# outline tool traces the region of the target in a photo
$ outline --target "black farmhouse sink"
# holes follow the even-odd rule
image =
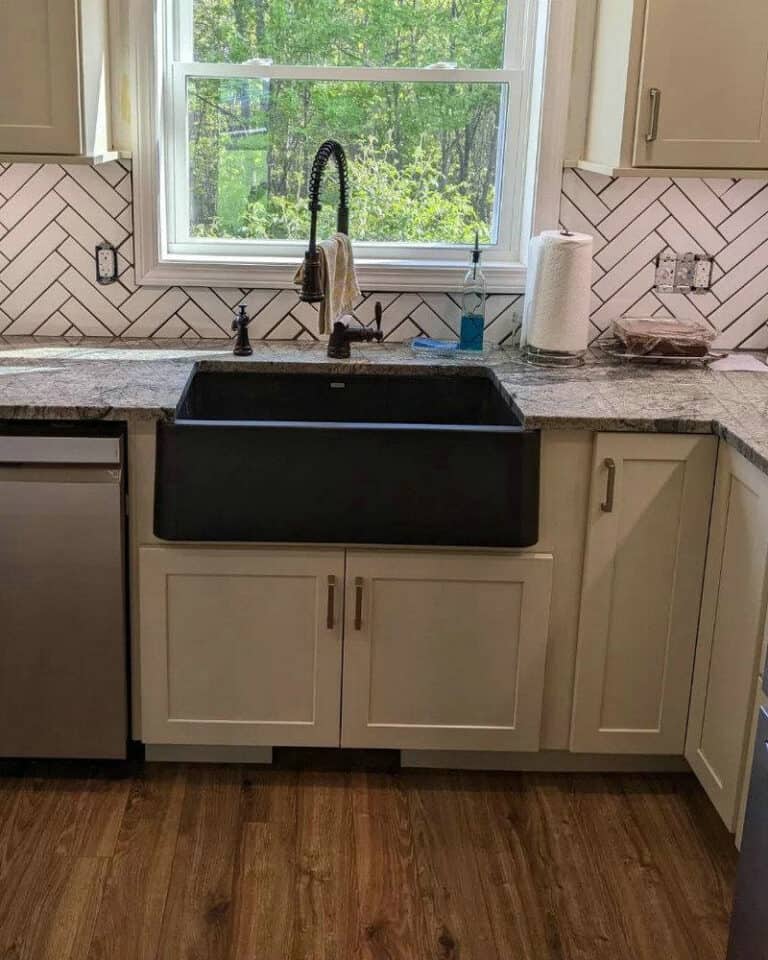
[[[229,372],[198,370],[191,376],[171,423],[158,423],[155,504],[155,535],[168,540],[203,541],[402,544],[508,547],[530,546],[538,540],[539,432],[523,429],[503,394],[485,374],[459,376],[360,374]]]

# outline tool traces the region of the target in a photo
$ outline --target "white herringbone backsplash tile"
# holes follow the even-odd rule
[[[316,309],[300,302],[295,291],[228,288],[136,287],[134,274],[130,165],[117,162],[97,167],[0,163],[0,335],[92,336],[138,338],[211,338],[229,336],[232,311],[242,302],[253,317],[252,337],[270,339],[316,339]],[[724,179],[617,179],[568,170],[563,177],[561,220],[566,227],[594,235],[593,336],[597,336],[622,314],[705,318],[720,333],[717,344],[725,347],[768,348],[768,182]],[[403,341],[419,333],[445,338],[457,334],[460,309],[456,294],[374,293],[365,293],[355,312],[363,322],[372,323],[374,299],[383,300],[386,339]],[[712,293],[686,296],[653,292],[653,260],[664,249],[711,253],[717,258]],[[488,340],[508,344],[518,336],[523,297],[513,295],[491,295],[488,306]],[[102,287],[95,282],[94,247],[105,239],[119,248],[119,282]]]
[[[591,316],[595,338],[608,329],[613,320],[621,315],[664,316],[705,320],[718,332],[717,347],[768,348],[768,182],[759,180],[680,178],[612,178],[573,170],[564,171],[560,221],[571,230],[589,233],[594,236],[593,302]],[[667,294],[654,292],[654,259],[664,250],[712,254],[715,258],[712,292],[702,294]]]

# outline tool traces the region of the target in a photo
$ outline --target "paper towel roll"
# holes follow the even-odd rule
[[[585,234],[568,234],[557,231],[546,231],[531,240],[529,248],[528,273],[522,330],[522,344],[542,350],[581,354],[588,347],[592,265],[592,237]]]

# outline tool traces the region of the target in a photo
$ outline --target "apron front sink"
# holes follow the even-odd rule
[[[513,547],[531,546],[538,540],[539,488],[539,433],[523,428],[503,393],[484,372],[451,376],[426,374],[306,373],[219,372],[204,370],[194,372],[179,402],[173,422],[158,423],[155,487],[155,534],[163,539],[187,541],[328,543]]]

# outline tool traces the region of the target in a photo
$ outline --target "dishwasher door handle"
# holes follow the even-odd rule
[[[79,437],[0,435],[0,464],[50,464],[73,465],[110,465],[119,466],[121,462],[121,445],[119,437]]]

